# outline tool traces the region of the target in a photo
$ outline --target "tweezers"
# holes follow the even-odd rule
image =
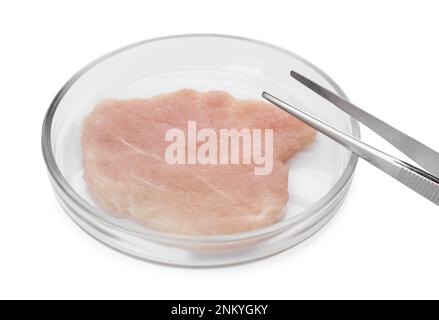
[[[262,95],[266,100],[299,119],[340,144],[362,158],[437,205],[439,205],[439,153],[363,110],[341,97],[295,71],[291,71],[290,75],[306,87],[313,91],[368,127],[389,142],[415,162],[422,168],[410,164],[394,157],[371,146],[352,136],[348,135],[298,108],[264,91]]]

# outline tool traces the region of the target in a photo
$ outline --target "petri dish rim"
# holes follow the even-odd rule
[[[256,230],[237,234],[210,236],[193,236],[168,234],[146,229],[141,231],[129,229],[114,223],[105,217],[106,213],[102,210],[93,206],[79,195],[70,185],[64,177],[56,162],[52,149],[52,123],[58,107],[64,96],[80,77],[100,63],[120,53],[148,43],[175,39],[179,38],[198,37],[221,38],[249,42],[283,52],[299,60],[319,73],[336,91],[339,95],[347,99],[347,97],[340,87],[325,73],[307,60],[286,49],[261,41],[243,37],[230,35],[198,33],[200,34],[184,34],[161,37],[145,40],[119,48],[92,61],[81,69],[66,82],[53,99],[43,121],[42,134],[42,149],[44,160],[52,180],[61,191],[83,210],[103,225],[131,235],[145,239],[190,243],[215,244],[228,243],[255,239],[288,230],[291,226],[312,216],[329,203],[340,193],[351,179],[359,159],[355,154],[351,153],[346,167],[341,176],[331,189],[323,197],[296,216]],[[355,137],[360,138],[359,122],[351,117],[352,132]]]

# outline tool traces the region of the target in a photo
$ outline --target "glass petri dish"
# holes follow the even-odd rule
[[[342,203],[347,193],[357,162],[357,156],[319,133],[313,145],[296,155],[289,163],[289,200],[286,206],[284,218],[275,224],[249,232],[228,235],[208,236],[185,236],[162,233],[150,230],[127,219],[114,217],[95,204],[89,194],[83,176],[80,140],[83,119],[100,100],[107,98],[145,98],[187,87],[201,91],[214,90],[224,90],[239,98],[261,99],[261,92],[265,90],[301,107],[305,110],[345,132],[359,138],[360,134],[358,122],[302,86],[289,76],[289,70],[295,70],[342,96],[346,97],[340,88],[325,74],[313,65],[289,51],[263,42],[232,36],[201,34],[193,34],[166,37],[143,41],[114,51],[90,63],[73,76],[59,91],[48,110],[43,124],[42,141],[43,154],[56,196],[64,210],[77,224],[96,239],[117,250],[135,257],[166,264],[185,266],[216,266],[240,263],[266,257],[296,245],[316,232],[330,220]]]

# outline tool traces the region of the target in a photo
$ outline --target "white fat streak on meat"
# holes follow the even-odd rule
[[[129,143],[123,138],[121,138],[120,141],[125,145],[131,148],[138,153],[154,158],[154,159],[162,161],[162,160],[158,155],[145,152],[145,151]]]

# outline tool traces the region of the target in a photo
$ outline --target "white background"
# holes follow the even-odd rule
[[[235,267],[212,269],[182,269],[142,262],[113,251],[94,240],[73,224],[57,203],[48,181],[40,147],[40,130],[44,114],[52,98],[68,78],[86,63],[111,50],[147,38],[184,33],[223,33],[254,38],[284,47],[304,57],[326,71],[345,91],[354,102],[439,151],[439,80],[439,7],[436,1],[241,1],[108,1],[78,1],[3,1],[0,5],[0,73],[1,135],[0,298],[277,298],[439,298],[439,211],[437,207],[363,161],[359,163],[350,194],[338,214],[324,229],[301,245],[268,259]],[[363,127],[363,139],[389,151],[395,150]]]

